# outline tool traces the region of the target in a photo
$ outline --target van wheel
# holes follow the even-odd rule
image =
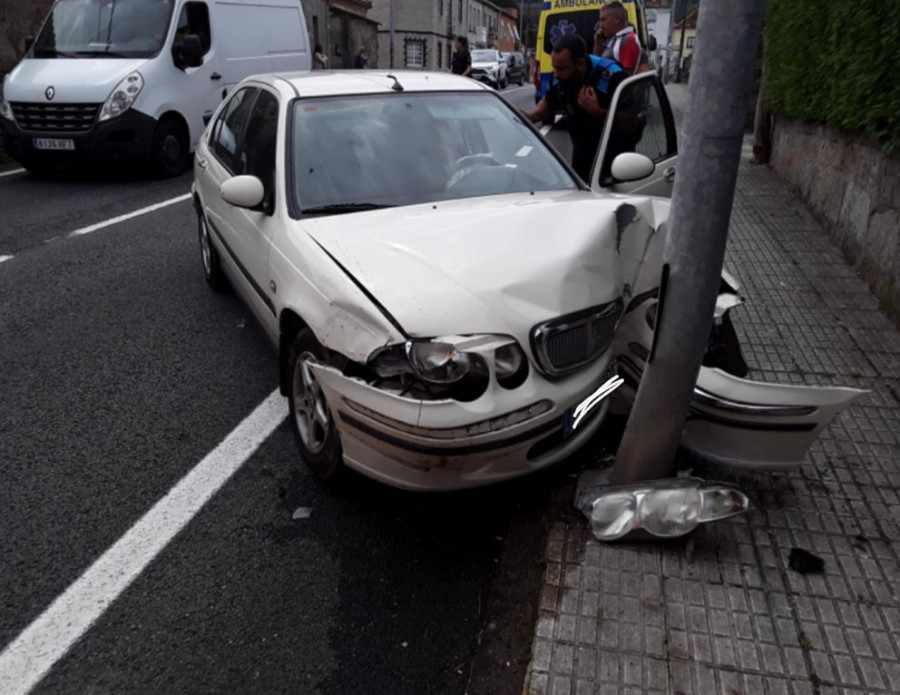
[[[307,327],[299,332],[292,345],[289,359],[290,389],[288,394],[291,425],[303,460],[316,476],[322,479],[334,478],[343,469],[343,457],[340,437],[323,391],[309,365],[326,363],[326,352]]]
[[[169,178],[177,176],[183,172],[187,164],[188,156],[188,139],[183,129],[176,121],[167,119],[160,122],[157,126],[154,136],[151,156],[156,173],[163,178]]]

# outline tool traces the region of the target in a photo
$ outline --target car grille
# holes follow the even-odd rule
[[[11,104],[16,121],[23,130],[41,132],[84,132],[90,129],[99,110],[100,104],[54,104],[14,102]]]
[[[533,328],[531,334],[532,348],[539,367],[547,376],[559,377],[583,367],[597,358],[607,350],[611,342],[623,308],[621,298],[612,302],[546,322]]]

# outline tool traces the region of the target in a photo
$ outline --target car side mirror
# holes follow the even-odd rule
[[[648,49],[651,51],[656,51],[658,47],[658,43],[656,37],[651,34],[648,41]]]
[[[35,40],[35,36],[27,36],[24,41],[25,52],[27,53],[31,49],[34,44]]]
[[[263,203],[265,192],[262,181],[257,177],[248,175],[241,175],[230,178],[221,184],[220,193],[223,199],[232,206],[250,209],[257,208]]]
[[[628,152],[617,155],[611,165],[611,172],[613,177],[619,181],[636,181],[650,176],[655,171],[655,164],[650,158],[642,154],[631,152]]]
[[[189,34],[183,38],[181,42],[173,46],[173,56],[176,66],[180,69],[198,67],[203,64],[203,47],[200,38],[194,34]]]

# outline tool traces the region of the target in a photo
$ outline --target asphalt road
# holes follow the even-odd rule
[[[65,644],[66,624],[48,632],[62,658],[39,661],[50,649],[40,640],[25,649],[25,664],[5,673],[3,657],[21,646],[23,631],[65,600],[59,598],[190,471],[229,436],[276,388],[276,352],[237,297],[212,293],[202,279],[194,214],[189,201],[190,174],[163,182],[137,173],[87,177],[77,174],[46,182],[4,165],[0,170],[0,603],[0,682],[31,669],[40,674],[34,692],[125,692],[406,693],[519,692],[530,646],[544,544],[543,513],[552,489],[566,486],[575,462],[527,479],[474,492],[422,496],[394,491],[351,474],[340,486],[319,482],[302,467],[287,423],[281,423],[124,591],[97,610],[96,622],[78,639]],[[88,581],[82,614],[104,601],[104,587]],[[517,105],[530,106],[531,90],[507,89]],[[160,208],[118,221],[120,217],[164,202]],[[300,508],[310,510],[308,518],[294,518]]]

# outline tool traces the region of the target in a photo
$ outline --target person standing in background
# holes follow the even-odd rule
[[[314,50],[314,69],[327,69],[328,57],[324,53],[321,44],[316,44]]]
[[[364,46],[361,46],[354,60],[354,69],[362,69],[366,67],[368,60],[366,54],[366,50]]]
[[[602,7],[600,11],[600,30],[595,36],[593,54],[602,57],[618,61],[628,76],[643,71],[642,63],[647,62],[643,57],[643,51],[634,29],[628,22],[627,12],[622,2],[614,1]]]
[[[451,69],[452,73],[464,76],[470,76],[472,72],[472,64],[471,55],[469,51],[468,39],[464,36],[458,36],[455,41],[455,51],[451,60]]]

